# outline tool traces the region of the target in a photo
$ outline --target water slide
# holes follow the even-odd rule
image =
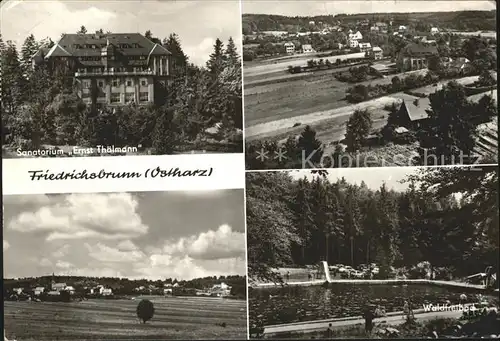
[[[323,268],[324,274],[325,272],[325,277],[327,282],[331,282],[330,272],[329,270],[328,263],[326,261],[322,261],[321,263]]]

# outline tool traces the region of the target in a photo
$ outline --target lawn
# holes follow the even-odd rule
[[[245,92],[244,105],[245,103],[245,123],[246,127],[278,120],[312,113],[348,105],[344,99],[346,94],[346,89],[350,86],[335,79],[331,73],[323,73],[319,74],[311,73],[309,77],[296,79],[292,78],[287,83],[280,82],[252,87]]]
[[[147,339],[152,340],[181,339],[245,339],[247,334],[246,301],[216,298],[184,297],[158,297],[150,299],[155,304],[155,316],[145,324],[139,323],[136,313],[137,300],[92,300],[68,303],[56,302],[4,302],[4,323],[7,338],[20,341],[33,340],[127,340]]]

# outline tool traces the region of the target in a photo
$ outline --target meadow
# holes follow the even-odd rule
[[[154,317],[145,324],[141,324],[136,315],[136,308],[139,300],[101,300],[97,299],[79,302],[64,303],[60,302],[4,302],[4,324],[7,338],[19,341],[36,340],[138,340],[193,339],[245,339],[247,334],[246,301],[242,300],[215,298],[185,297],[155,297],[149,299],[154,303],[155,309]]]

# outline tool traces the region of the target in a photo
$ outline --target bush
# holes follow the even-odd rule
[[[451,276],[452,278],[456,270],[452,267],[437,267],[435,268],[434,269],[435,279],[438,280],[449,280]]]
[[[428,277],[430,275],[431,267],[430,263],[426,261],[423,261],[412,267],[409,272],[409,278],[412,279],[424,279]]]
[[[244,51],[243,54],[243,61],[253,61],[251,60],[255,59],[256,55],[253,51]]]
[[[148,300],[144,299],[139,302],[139,303],[136,310],[138,318],[144,322],[142,323],[145,323],[150,320],[153,316],[155,311],[153,303]]]

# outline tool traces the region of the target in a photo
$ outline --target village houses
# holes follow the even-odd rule
[[[284,45],[285,49],[287,54],[293,54],[295,51],[295,44],[292,42],[286,42]]]

